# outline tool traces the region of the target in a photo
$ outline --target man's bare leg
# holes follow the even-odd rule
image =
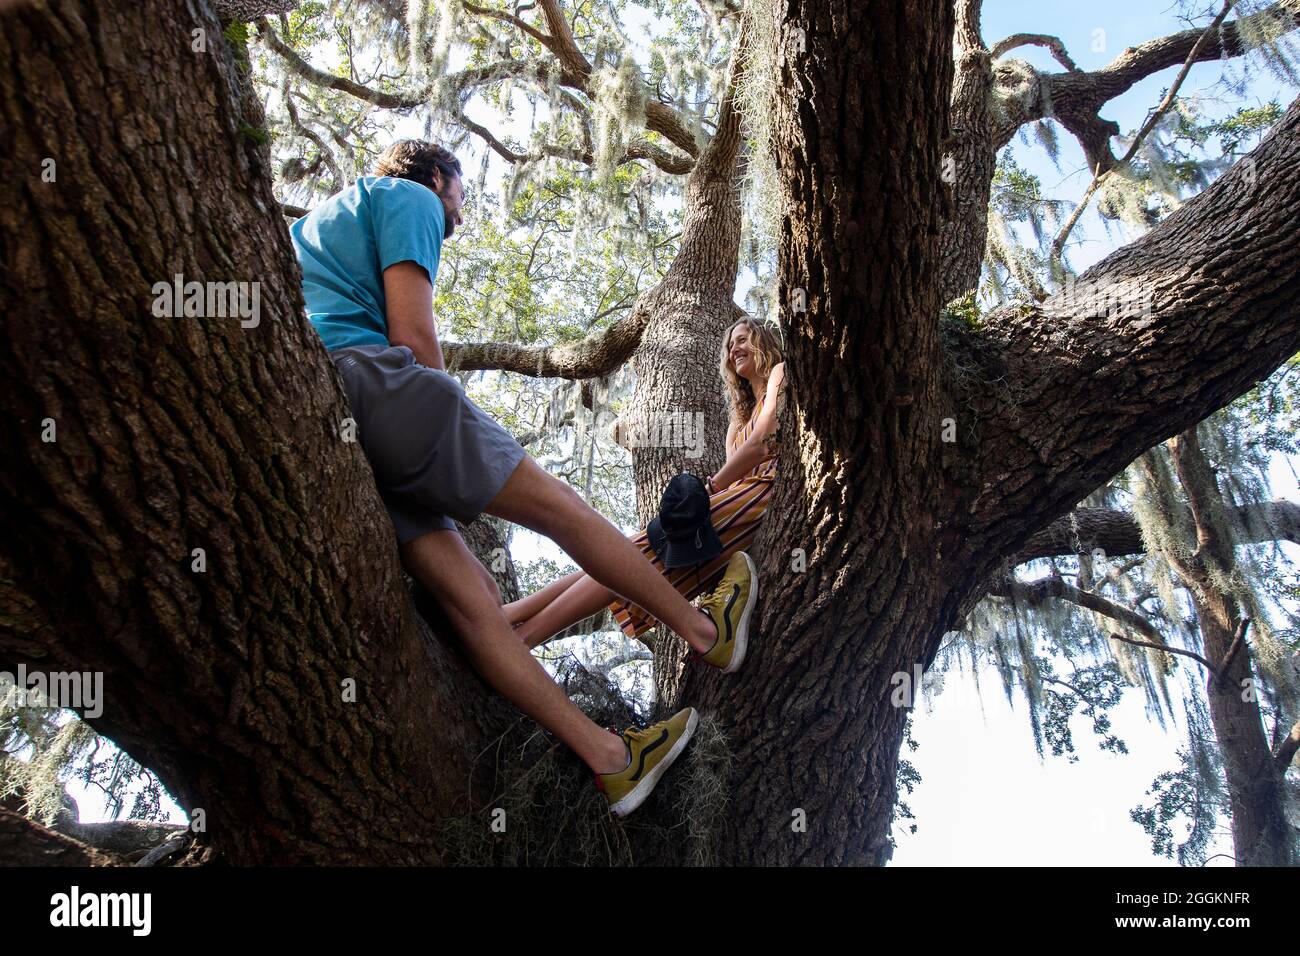
[[[596,773],[618,772],[627,766],[629,755],[623,739],[597,726],[574,705],[516,635],[506,619],[498,597],[473,566],[479,563],[456,531],[439,530],[416,538],[399,548],[406,569],[428,589],[446,613],[476,669],[500,693],[569,746]]]
[[[645,557],[643,553],[565,483],[544,471],[531,457],[525,456],[485,511],[551,538],[600,584],[645,609],[703,654],[717,641],[717,630],[711,618],[692,606]]]

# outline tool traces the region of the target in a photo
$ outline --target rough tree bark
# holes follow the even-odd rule
[[[925,660],[931,629],[952,611],[934,566],[950,547],[935,521],[944,507],[938,417],[942,394],[936,271],[943,196],[941,174],[952,73],[953,13],[945,0],[876,4],[797,2],[781,7],[777,86],[794,93],[774,102],[776,160],[784,199],[778,302],[792,303],[796,289],[806,290],[807,313],[783,314],[790,388],[776,495],[759,536],[765,594],[760,603],[762,631],[740,676],[730,679],[691,670],[681,696],[717,715],[734,739],[738,760],[724,845],[734,863],[882,863],[889,857],[888,826],[895,800],[895,763],[906,712],[888,705],[888,675]]]
[[[980,23],[982,0],[956,0],[956,60],[952,99],[951,134],[944,157],[945,180],[951,187],[952,212],[943,222],[940,300],[946,303],[977,287],[986,244],[989,204],[998,151],[994,146],[992,129],[993,85],[992,58],[982,42]]]
[[[5,439],[16,461],[5,473],[0,515],[12,531],[0,547],[0,664],[106,671],[106,704],[99,727],[157,773],[185,807],[206,809],[211,842],[232,862],[421,862],[441,859],[436,822],[462,808],[475,753],[509,713],[411,613],[372,479],[359,450],[338,436],[346,411],[337,378],[302,315],[295,262],[258,153],[245,141],[229,56],[219,43],[191,54],[190,30],[217,26],[203,4],[69,2],[6,13],[0,38],[0,137],[14,146],[6,168],[19,200],[0,211],[0,320],[11,347],[0,360]],[[1075,300],[993,314],[980,329],[941,334],[939,270],[954,17],[946,0],[866,4],[800,0],[781,7],[781,87],[775,140],[786,214],[780,249],[781,302],[806,289],[807,312],[784,316],[791,390],[776,498],[763,532],[765,595],[752,657],[736,678],[690,670],[680,696],[710,712],[728,732],[737,770],[716,858],[724,862],[883,863],[905,712],[889,704],[895,676],[931,659],[942,635],[1009,556],[1133,458],[1234,398],[1300,348],[1300,252],[1290,237],[1300,204],[1300,109],[1293,108],[1256,152],[1251,185],[1231,173],[1144,239],[1086,273],[1084,281],[1141,280],[1152,293],[1151,315],[1095,317]],[[261,324],[152,317],[149,290],[179,272],[189,281],[261,281]],[[952,414],[963,425],[959,447],[940,442],[941,419]],[[40,180],[43,158],[57,160],[57,184]],[[341,702],[344,679],[357,680],[358,702]],[[194,547],[206,548],[207,571],[191,572]],[[57,423],[58,442],[40,441],[45,418]]]

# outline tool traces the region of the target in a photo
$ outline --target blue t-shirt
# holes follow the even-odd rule
[[[366,344],[388,345],[383,271],[390,266],[409,259],[425,269],[432,284],[436,275],[445,227],[445,206],[433,191],[414,181],[397,178],[367,176],[327,200],[290,226],[290,234],[303,271],[303,287],[307,314],[328,350]]]

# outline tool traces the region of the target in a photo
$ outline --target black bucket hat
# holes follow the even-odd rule
[[[646,528],[650,544],[663,561],[666,568],[684,567],[707,562],[717,557],[723,550],[723,545],[712,524],[709,496],[703,482],[697,477],[688,473],[681,473],[670,479],[663,493],[658,517],[651,520]]]

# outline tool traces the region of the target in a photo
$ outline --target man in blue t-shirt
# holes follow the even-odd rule
[[[464,543],[452,519],[468,523],[484,511],[552,538],[598,583],[645,609],[686,640],[698,654],[707,654],[719,640],[742,642],[758,583],[751,578],[740,585],[747,597],[711,612],[693,608],[629,540],[564,483],[538,466],[509,434],[468,399],[458,381],[446,373],[431,304],[443,244],[463,222],[464,191],[459,163],[449,151],[426,141],[395,142],[379,159],[374,176],[363,177],[293,224],[290,231],[302,268],[307,313],[340,372],[359,439],[393,523],[403,564],[437,599],[466,646],[473,663],[499,691],[576,751],[592,770],[614,813],[627,814],[640,805],[689,740],[698,719],[692,707],[644,731],[609,734],[580,712],[512,630],[494,581]]]

